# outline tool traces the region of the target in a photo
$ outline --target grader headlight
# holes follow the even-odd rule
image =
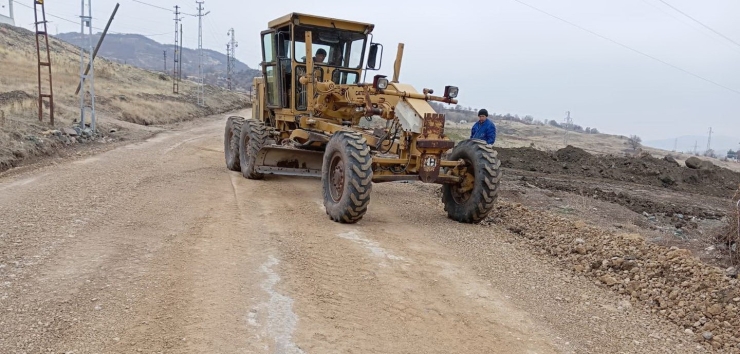
[[[377,87],[382,90],[387,89],[389,82],[387,78],[383,78],[383,79],[378,80],[378,85]]]
[[[449,98],[456,98],[458,95],[459,90],[458,87],[454,86],[445,86],[444,97]]]
[[[374,79],[374,83],[373,85],[375,89],[383,90],[387,89],[389,84],[389,81],[386,77],[382,75],[376,75]]]

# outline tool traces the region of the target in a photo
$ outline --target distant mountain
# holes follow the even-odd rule
[[[708,135],[691,135],[689,136],[682,136],[677,138],[648,141],[643,142],[643,145],[664,150],[671,151],[674,149],[674,145],[677,145],[677,151],[690,152],[694,150],[696,144],[698,152],[702,153],[706,150],[707,146]],[[724,155],[729,150],[737,151],[740,146],[740,138],[718,135],[717,136],[713,135],[711,141],[711,147],[718,155]]]
[[[167,72],[172,75],[174,49],[173,44],[162,44],[142,35],[134,34],[107,34],[99,51],[98,56],[114,61],[153,71],[164,71],[164,51],[167,51]],[[204,81],[208,84],[226,87],[227,58],[226,54],[211,50],[203,49],[203,61]],[[252,69],[243,62],[236,60],[234,73],[236,88],[242,90],[250,88],[254,77],[260,75],[260,71]],[[182,55],[182,64],[183,78],[198,75],[198,49],[183,48]],[[82,41],[80,33],[60,33],[54,37],[78,47]],[[97,43],[100,33],[94,35],[93,43]]]

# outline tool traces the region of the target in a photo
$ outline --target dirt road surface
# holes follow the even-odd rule
[[[222,138],[224,115],[196,122],[151,138],[89,157],[80,158],[6,176],[0,180],[0,353],[579,353],[693,352],[694,346],[680,330],[659,321],[648,312],[630,308],[609,291],[550,266],[544,258],[515,243],[498,227],[458,224],[446,218],[440,202],[426,186],[402,183],[376,184],[368,214],[358,225],[343,225],[331,222],[322,208],[319,180],[282,177],[253,181],[225,169]]]

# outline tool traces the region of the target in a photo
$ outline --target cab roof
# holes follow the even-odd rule
[[[367,34],[371,33],[374,28],[373,24],[364,23],[339,19],[318,16],[299,13],[291,13],[271,21],[267,24],[270,29],[275,29],[286,26],[291,23],[295,23],[300,25],[304,25],[321,27],[342,29],[357,32],[362,32]]]

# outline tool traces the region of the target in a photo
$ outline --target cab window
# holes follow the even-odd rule
[[[340,30],[299,26],[294,27],[295,52],[296,62],[305,63],[306,57],[305,32],[310,30],[312,33],[312,56],[316,59],[316,53],[322,50],[327,54],[323,62],[315,62],[314,65],[324,65],[352,69],[361,69],[362,61],[366,39],[366,35],[362,33]]]

